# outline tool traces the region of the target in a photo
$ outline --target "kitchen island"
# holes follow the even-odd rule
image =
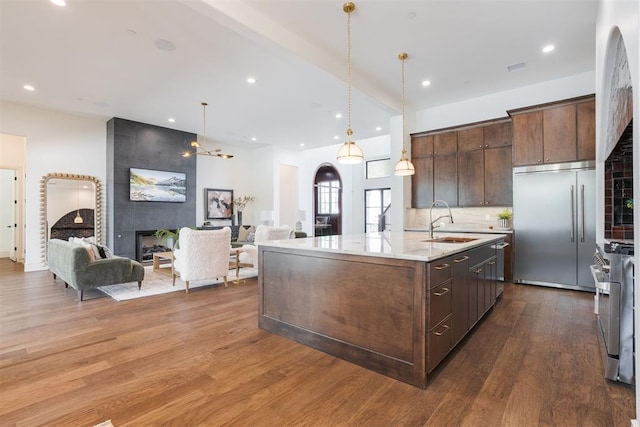
[[[503,239],[505,235],[495,234],[439,235],[431,242],[427,233],[397,232],[384,232],[342,236],[331,236],[263,242],[259,247],[259,327],[311,347],[421,388],[427,386],[427,376],[493,305],[500,293],[495,274],[496,258],[495,244]]]

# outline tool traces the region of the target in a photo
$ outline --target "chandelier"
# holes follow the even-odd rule
[[[230,154],[222,153],[222,150],[218,148],[219,149],[207,150],[203,146],[196,141],[191,141],[191,147],[193,147],[193,151],[188,150],[182,153],[182,157],[189,157],[193,155],[200,155],[213,156],[228,159],[234,156]],[[206,108],[208,104],[205,102],[200,103],[203,107],[203,141],[206,141]]]

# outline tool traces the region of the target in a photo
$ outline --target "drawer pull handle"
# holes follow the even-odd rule
[[[440,265],[435,267],[435,270],[441,270],[445,269],[449,267],[449,264],[445,264],[447,263]]]
[[[451,289],[444,287],[446,288],[441,288],[443,289],[439,292],[434,292],[434,295],[437,296],[441,296],[449,292],[450,290]]]
[[[470,258],[467,256],[465,256],[459,259],[455,259],[454,262],[455,263],[459,263],[467,260]]]
[[[494,261],[489,262],[487,264],[489,265],[493,265],[497,263]]]
[[[479,269],[474,270],[474,273],[478,274],[482,272],[483,271],[482,268],[477,268]]]
[[[442,336],[449,328],[449,326],[447,325],[443,325],[443,329],[441,331],[435,332],[434,331],[434,335],[438,336]]]

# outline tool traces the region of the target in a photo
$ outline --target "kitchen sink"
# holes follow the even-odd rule
[[[431,239],[425,240],[422,242],[439,243],[465,243],[477,240],[477,238],[463,237],[455,237],[447,236],[445,237],[439,237]]]

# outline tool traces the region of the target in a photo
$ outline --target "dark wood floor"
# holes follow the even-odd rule
[[[90,426],[110,419],[116,427],[156,425],[313,426],[347,425],[356,426],[628,426],[635,413],[633,388],[604,380],[593,312],[593,296],[586,293],[507,284],[504,296],[486,318],[437,371],[424,391],[257,329],[257,282],[253,280],[241,285],[180,292],[122,302],[95,293],[79,304],[74,293],[46,272],[24,273],[6,258],[0,262],[0,426]]]

